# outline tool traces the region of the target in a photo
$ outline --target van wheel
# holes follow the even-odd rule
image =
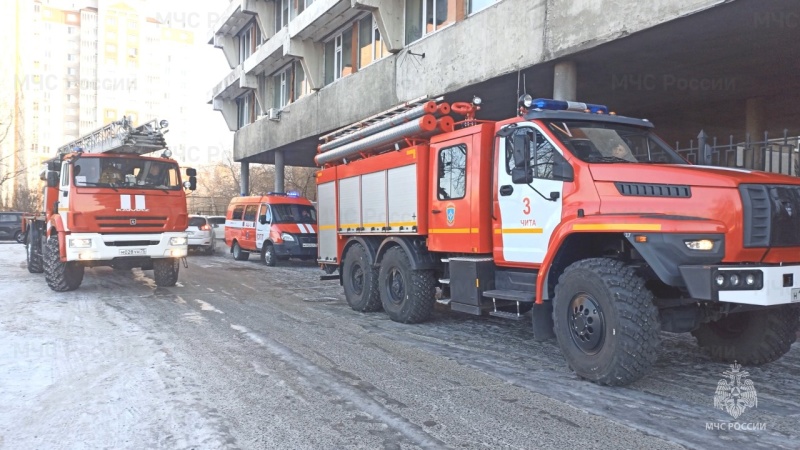
[[[637,380],[646,374],[656,361],[660,344],[658,312],[653,303],[653,295],[645,286],[644,280],[636,274],[635,269],[619,261],[606,258],[593,258],[575,262],[567,268],[559,278],[553,302],[554,329],[559,346],[567,362],[579,377],[604,385],[625,385]]]
[[[268,242],[265,242],[262,249],[261,256],[262,262],[267,266],[271,267],[276,265],[277,258],[275,254],[274,248],[272,244]]]
[[[234,242],[232,250],[233,256],[235,260],[240,261],[246,261],[249,259],[250,253],[246,251],[242,250],[238,242]]]
[[[58,237],[54,234],[48,239],[44,254],[44,267],[45,277],[48,285],[53,291],[60,292],[71,291],[76,289],[81,285],[84,275],[84,267],[75,261],[63,262],[60,259],[60,254]]]
[[[427,320],[432,313],[435,302],[435,278],[433,272],[429,270],[412,270],[408,256],[401,247],[392,247],[386,253],[380,265],[379,278],[380,297],[384,309],[393,321],[404,323],[418,323]]]
[[[354,244],[345,254],[342,266],[342,277],[345,296],[348,303],[353,310],[361,312],[371,312],[380,311],[382,307],[378,286],[379,271],[369,264],[366,249],[360,244]]]
[[[154,278],[157,286],[162,287],[170,287],[175,285],[177,281],[180,267],[178,258],[160,258],[153,261]]]

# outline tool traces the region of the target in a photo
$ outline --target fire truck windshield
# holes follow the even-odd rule
[[[273,223],[287,223],[316,224],[316,211],[313,206],[293,204],[273,204],[272,207]]]
[[[549,128],[558,138],[570,152],[583,161],[593,163],[654,163],[687,164],[685,160],[680,157],[670,147],[648,130],[637,127],[605,122],[573,121],[553,121],[546,122]]]
[[[177,165],[173,162],[164,162],[145,159],[82,156],[73,163],[72,173],[74,185],[78,187],[100,187],[146,189],[160,189],[177,190],[181,189]]]

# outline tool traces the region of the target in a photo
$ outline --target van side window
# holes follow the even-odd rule
[[[265,217],[265,219],[267,223],[271,223],[272,219],[272,216],[271,211],[268,205],[263,203],[262,208],[262,213]]]
[[[232,219],[233,220],[242,220],[244,208],[244,206],[236,206],[233,212]]]
[[[246,207],[244,214],[244,221],[249,222],[255,221],[256,217],[257,209],[257,205],[250,205]]]

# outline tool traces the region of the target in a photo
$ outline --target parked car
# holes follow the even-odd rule
[[[203,249],[205,253],[210,255],[214,253],[216,236],[213,228],[205,216],[190,215],[187,230],[186,228],[189,250]]]
[[[23,213],[19,212],[0,212],[0,238],[5,239],[13,239],[18,242],[22,242],[22,227],[21,218]]]
[[[207,216],[208,221],[211,225],[214,231],[215,236],[221,236],[224,240],[225,234],[226,224],[226,220],[225,216]]]

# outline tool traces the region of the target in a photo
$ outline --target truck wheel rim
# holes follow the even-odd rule
[[[405,281],[401,272],[396,268],[392,268],[389,272],[387,279],[387,293],[392,303],[399,304],[405,299]]]
[[[604,339],[604,321],[603,312],[598,302],[590,295],[586,293],[579,293],[570,300],[568,315],[568,322],[570,329],[570,335],[574,344],[584,353],[588,355],[592,355],[598,353],[602,347]]]
[[[363,269],[361,265],[355,264],[353,268],[351,276],[351,283],[353,290],[356,295],[360,295],[363,291],[364,285],[364,273]]]

